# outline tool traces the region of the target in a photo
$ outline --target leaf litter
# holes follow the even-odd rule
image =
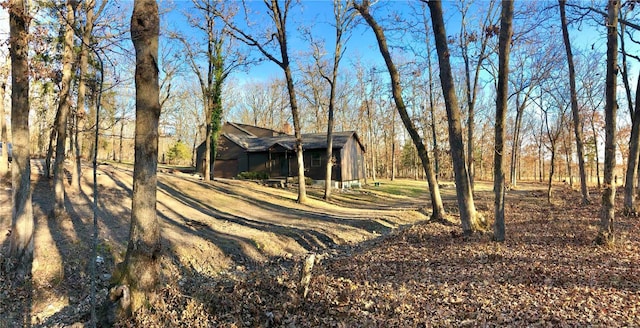
[[[170,284],[162,292],[163,306],[153,307],[128,322],[120,322],[122,326],[146,325],[157,326],[250,327],[580,327],[592,326],[623,327],[640,326],[640,225],[637,218],[618,216],[616,224],[618,240],[614,247],[597,247],[593,242],[597,232],[599,204],[581,205],[579,192],[567,192],[560,198],[561,204],[547,205],[544,201],[510,197],[507,209],[507,240],[503,243],[494,243],[489,233],[460,237],[459,227],[434,223],[422,223],[392,232],[371,242],[353,246],[338,247],[320,255],[313,272],[307,298],[302,299],[297,291],[300,266],[304,259],[294,260],[276,259],[247,272],[232,272],[225,276],[211,278],[193,275],[188,278],[191,287],[180,291]],[[175,320],[166,316],[184,319]]]

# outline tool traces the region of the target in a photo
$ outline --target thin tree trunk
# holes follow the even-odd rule
[[[585,164],[584,157],[583,124],[580,118],[577,97],[577,90],[575,80],[575,71],[572,52],[566,18],[565,8],[566,0],[559,0],[562,30],[566,53],[569,71],[569,79],[571,98],[571,104],[575,137],[576,141],[578,162],[580,175],[582,199],[583,204],[589,204],[590,202],[589,192],[587,186]]]
[[[552,193],[552,181],[555,171],[555,158],[556,154],[555,145],[553,142],[551,148],[551,153],[550,168],[548,181],[547,190],[547,199],[548,203],[551,203]]]
[[[72,188],[75,188],[78,192],[80,189],[80,177],[82,173],[81,168],[81,154],[79,138],[79,130],[81,118],[85,116],[86,83],[87,77],[89,53],[89,47],[91,43],[91,36],[93,31],[94,21],[94,12],[95,0],[89,0],[84,3],[85,9],[85,14],[86,18],[82,35],[81,47],[79,61],[79,71],[78,90],[75,129],[75,137],[74,168],[72,171]]]
[[[9,173],[8,148],[8,141],[6,117],[6,110],[4,105],[5,95],[6,95],[7,79],[9,75],[9,67],[8,63],[1,68],[3,72],[0,72],[0,135],[0,141],[2,144],[2,152],[0,155],[0,179],[3,179],[7,177]]]
[[[617,62],[618,50],[617,27],[618,21],[619,1],[615,0],[608,0],[607,39],[607,68],[605,98],[605,142],[604,183],[604,187],[602,199],[602,206],[600,227],[596,242],[600,244],[613,244],[615,241],[614,230],[615,206],[615,186],[613,183],[613,176],[616,160],[615,156],[616,148],[615,140],[616,134],[616,125],[617,103],[616,94],[617,82]]]
[[[34,242],[34,221],[32,204],[29,132],[29,94],[28,31],[29,19],[24,0],[10,0],[9,5],[10,45],[12,88],[11,102],[12,158],[12,218],[11,233],[9,239],[9,257],[13,260],[6,262],[6,270],[11,271],[15,269],[21,275],[30,274],[30,265],[33,258]],[[18,264],[14,268],[13,264]]]
[[[402,95],[402,89],[400,81],[400,75],[395,65],[392,60],[382,28],[376,22],[369,12],[369,4],[366,0],[360,5],[354,2],[354,7],[362,16],[371,28],[376,36],[380,52],[384,59],[389,72],[392,83],[392,92],[396,107],[403,123],[416,147],[428,180],[430,191],[432,210],[432,220],[441,221],[445,219],[445,212],[439,190],[438,184],[428,156],[428,153],[416,128],[408,114]]]
[[[51,178],[51,168],[52,170],[51,162],[53,157],[54,149],[54,141],[57,137],[57,127],[54,123],[54,125],[51,130],[47,151],[47,153],[45,157],[44,176],[47,178]],[[56,114],[56,118],[55,118],[54,122],[58,122],[58,114]]]
[[[597,131],[596,130],[594,121],[595,111],[594,111],[592,115],[591,124],[592,132],[594,136],[594,146],[596,170],[595,174],[596,174],[598,189],[601,189],[601,181],[599,173],[600,171],[600,167],[598,155],[599,154],[598,149]]]
[[[161,251],[160,228],[156,212],[157,164],[158,148],[158,130],[160,113],[158,71],[157,67],[159,24],[158,7],[155,0],[135,0],[131,23],[131,37],[136,53],[136,69],[135,73],[136,91],[136,119],[135,158],[133,180],[132,215],[128,246],[121,278],[121,283],[129,286],[131,293],[130,308],[123,314],[129,314],[146,304],[159,283],[159,255]]]
[[[369,136],[371,156],[372,168],[371,166],[372,180],[375,182],[377,179],[376,173],[377,169],[377,154],[373,139],[374,139],[373,126],[373,119],[371,113],[370,102],[367,98],[366,102],[368,122],[369,124]]]
[[[436,184],[439,177],[440,164],[439,163],[438,148],[436,124],[434,99],[433,80],[433,71],[431,57],[431,46],[428,21],[424,10],[422,11],[425,34],[425,42],[427,50],[427,63],[429,87],[428,86],[429,98],[429,110],[431,121],[431,129],[433,150],[434,166],[434,180]]]
[[[441,1],[429,1],[428,5],[430,9],[439,62],[441,83],[446,106],[449,132],[449,140],[454,169],[457,197],[462,227],[464,234],[471,234],[476,231],[484,229],[486,222],[476,211],[468,173],[466,165],[459,108],[449,59],[448,41],[443,18]]]
[[[434,97],[432,68],[431,61],[431,56],[430,45],[427,39],[428,57],[428,65],[429,87],[429,110],[431,118],[431,128],[433,148],[434,166],[435,164],[434,172],[436,181],[439,179],[440,169],[438,150],[437,132],[436,125],[435,112]]]
[[[638,161],[640,154],[640,88],[636,88],[636,100],[634,113],[632,119],[632,126],[629,147],[628,161],[627,163],[625,180],[624,209],[624,213],[633,215],[637,214],[636,205],[636,180],[638,169]],[[638,83],[640,83],[640,77],[639,75]]]
[[[54,211],[56,218],[64,213],[65,209],[64,203],[65,195],[65,182],[66,178],[64,166],[66,155],[66,144],[70,106],[70,97],[72,77],[73,55],[74,42],[73,41],[74,33],[73,26],[75,19],[75,4],[70,0],[66,1],[66,21],[64,37],[63,65],[62,74],[61,87],[56,125],[57,129],[56,156],[54,164],[54,188],[55,202]]]
[[[339,64],[343,55],[342,51],[343,43],[342,37],[344,31],[350,23],[346,8],[338,1],[334,1],[334,13],[336,24],[336,37],[332,71],[331,79],[323,75],[330,85],[330,91],[327,126],[327,144],[325,182],[324,199],[329,200],[331,196],[331,192],[332,170],[334,165],[333,158],[333,139],[334,121],[335,103],[337,83]]]
[[[124,138],[123,133],[125,122],[125,108],[123,107],[122,111],[122,115],[120,119],[120,124],[119,143],[119,151],[118,162],[122,164],[123,156],[123,140]]]
[[[516,115],[515,124],[512,143],[512,150],[510,166],[510,182],[512,187],[517,186],[517,182],[518,178],[517,173],[517,167],[520,160],[520,156],[519,156],[521,144],[521,132],[522,122],[524,111],[528,103],[530,93],[534,88],[530,88],[525,95],[521,103],[519,99],[520,99],[519,94],[516,98]]]
[[[572,164],[571,157],[572,153],[570,144],[571,143],[567,144],[566,140],[563,140],[563,144],[565,151],[565,158],[567,170],[567,175],[569,178],[569,184],[572,189],[573,187],[573,180],[571,164]]]
[[[502,0],[501,24],[499,38],[499,55],[498,84],[496,102],[496,108],[494,166],[494,192],[495,196],[494,205],[495,218],[494,233],[494,240],[500,242],[504,241],[505,237],[505,221],[504,204],[505,190],[504,153],[505,130],[508,94],[509,59],[511,39],[513,32],[512,28],[513,10],[513,0]]]

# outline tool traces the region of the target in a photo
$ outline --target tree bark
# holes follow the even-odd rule
[[[55,216],[58,217],[64,213],[65,209],[64,203],[65,199],[65,183],[66,177],[64,167],[66,152],[66,147],[67,131],[70,107],[70,94],[71,90],[74,44],[73,39],[74,35],[75,5],[71,0],[67,0],[65,7],[66,11],[64,40],[63,63],[62,76],[57,119],[56,124],[57,135],[56,150],[56,156],[53,169],[55,203],[54,210]]]
[[[498,84],[496,102],[495,141],[494,145],[495,149],[494,154],[494,192],[495,196],[494,207],[495,215],[494,236],[494,240],[501,242],[505,240],[505,221],[504,204],[505,190],[504,149],[506,116],[508,101],[509,58],[511,39],[513,32],[512,26],[513,14],[513,0],[502,0],[501,24],[499,38],[499,55]]]
[[[455,90],[449,57],[450,56],[443,17],[441,1],[429,1],[428,5],[430,9],[440,69],[440,76],[447,114],[450,147],[453,162],[456,187],[456,192],[463,232],[468,235],[476,231],[485,229],[486,222],[476,211],[468,174],[465,157],[459,106]]]
[[[368,0],[364,0],[361,5],[354,2],[353,6],[358,11],[373,30],[377,40],[380,52],[384,59],[390,75],[391,80],[392,92],[396,107],[403,123],[416,147],[428,180],[432,207],[432,220],[441,221],[445,219],[445,212],[439,190],[439,187],[425,147],[422,141],[422,139],[408,114],[402,95],[402,89],[400,81],[400,75],[395,65],[392,60],[391,55],[388,49],[386,38],[382,29],[369,12],[369,4]]]
[[[294,135],[296,140],[295,149],[298,166],[298,180],[299,186],[297,203],[304,203],[307,201],[305,176],[304,174],[303,145],[301,130],[300,117],[294,83],[290,65],[288,50],[288,44],[286,28],[286,20],[291,1],[287,0],[283,12],[277,0],[271,0],[269,8],[272,14],[272,18],[276,26],[276,35],[279,47],[281,57],[280,66],[283,70],[285,74],[285,78],[288,92],[294,127]]]
[[[7,177],[9,172],[8,149],[8,141],[6,117],[6,110],[4,105],[5,95],[6,95],[7,79],[9,76],[9,67],[8,63],[1,68],[0,77],[0,141],[2,144],[2,152],[0,155],[0,179],[3,179]]]
[[[598,149],[597,131],[595,127],[595,124],[594,119],[596,112],[594,107],[594,111],[592,112],[591,125],[592,133],[594,137],[594,150],[595,154],[596,170],[595,174],[596,174],[598,190],[602,188],[601,183],[601,179],[599,174],[600,170],[600,165],[598,155],[599,154]]]
[[[76,143],[75,147],[74,162],[75,166],[72,172],[72,187],[79,191],[80,189],[81,161],[79,139],[79,134],[78,132],[81,118],[86,116],[85,106],[87,73],[88,69],[89,49],[94,23],[94,12],[95,0],[87,0],[85,4],[86,19],[82,35],[82,40],[79,61],[79,70],[77,103],[75,133],[75,139]]]
[[[151,298],[159,281],[159,254],[161,250],[160,229],[156,211],[157,166],[158,146],[158,128],[160,111],[159,96],[158,69],[157,63],[158,53],[159,18],[156,0],[135,0],[131,23],[131,37],[136,53],[136,69],[135,73],[136,95],[135,159],[133,181],[132,214],[128,246],[121,278],[121,283],[129,286],[131,293],[130,313],[137,310]]]
[[[30,265],[33,258],[34,242],[34,221],[32,203],[30,154],[29,133],[29,75],[28,52],[28,27],[30,18],[27,14],[25,0],[10,0],[9,5],[10,45],[12,88],[11,102],[12,156],[12,223],[9,244],[9,256],[13,261],[7,261],[7,269],[17,269],[20,274],[30,274]],[[17,264],[16,268],[9,264]]]
[[[518,178],[516,172],[517,174],[517,164],[519,161],[519,155],[521,144],[520,134],[522,125],[522,121],[523,115],[532,89],[531,87],[525,95],[521,103],[519,93],[516,97],[516,114],[515,123],[512,142],[512,150],[510,166],[510,182],[512,188],[516,186]]]
[[[624,208],[625,213],[635,215],[637,214],[636,203],[636,194],[637,180],[636,180],[638,169],[638,162],[640,154],[640,88],[636,88],[636,94],[635,113],[632,119],[632,126],[629,147],[628,161],[627,163],[625,181]],[[638,81],[640,84],[640,75]]]
[[[624,41],[624,24],[620,23],[621,33],[621,37],[620,41],[623,54],[622,57],[623,62],[622,67],[623,80],[624,82],[632,124],[629,146],[629,151],[625,176],[624,197],[624,213],[628,215],[637,215],[636,202],[636,195],[638,164],[640,153],[640,114],[640,108],[639,104],[640,98],[640,88],[636,88],[636,100],[635,107],[633,106],[628,78],[626,60]],[[640,75],[638,81],[640,83]]]
[[[568,65],[569,73],[569,79],[571,98],[571,105],[575,137],[576,141],[580,178],[582,198],[583,204],[589,204],[590,202],[589,192],[587,187],[587,183],[584,156],[583,128],[583,124],[579,114],[579,108],[578,106],[575,70],[567,23],[565,8],[566,0],[559,0],[562,30]]]
[[[599,232],[596,241],[599,244],[613,244],[615,241],[614,230],[615,206],[615,187],[613,179],[613,173],[616,161],[615,155],[616,149],[615,139],[616,135],[616,126],[617,104],[616,94],[617,84],[617,70],[618,42],[617,35],[618,13],[620,4],[618,0],[608,0],[608,16],[606,25],[607,29],[607,66],[605,96],[605,148],[604,152],[605,156],[604,167],[604,190],[603,190],[601,219]]]

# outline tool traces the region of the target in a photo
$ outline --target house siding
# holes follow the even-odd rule
[[[340,164],[341,162],[342,181],[357,181],[364,178],[364,166],[363,157],[364,159],[363,151],[356,139],[357,138],[351,137],[346,143],[341,152],[341,157]]]
[[[297,175],[298,166],[297,157],[293,150],[296,141],[293,136],[283,134],[273,130],[234,123],[227,123],[223,127],[221,136],[218,141],[218,151],[213,172],[216,178],[232,178],[243,172],[265,172],[271,177],[292,177]],[[364,148],[355,132],[340,132],[334,135],[334,144],[333,155],[336,160],[333,167],[331,180],[341,187],[347,187],[364,179]],[[321,134],[308,134],[303,136],[305,148],[303,158],[305,169],[305,176],[319,182],[324,182],[328,160],[326,156],[326,136]],[[202,159],[204,152],[204,143],[198,147],[197,171],[202,172]]]

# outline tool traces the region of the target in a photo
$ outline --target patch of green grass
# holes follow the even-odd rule
[[[379,186],[371,185],[366,189],[378,192],[385,193],[392,195],[398,196],[413,197],[419,197],[429,192],[427,183],[423,181],[407,180],[395,180],[393,181],[379,181]]]

